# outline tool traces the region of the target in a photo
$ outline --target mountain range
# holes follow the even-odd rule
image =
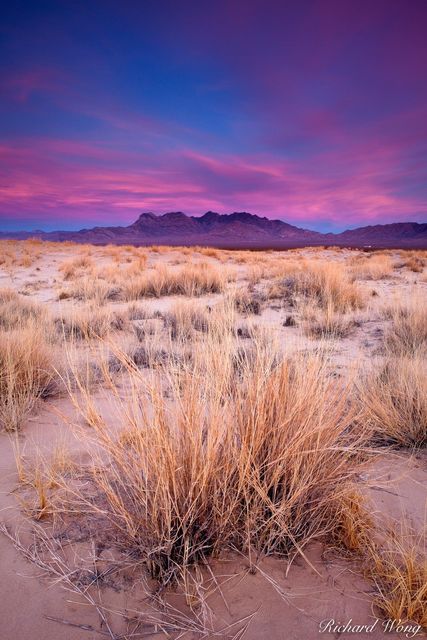
[[[0,238],[24,239],[30,237],[37,237],[45,240],[100,244],[123,244],[146,245],[156,244],[171,245],[198,245],[228,248],[280,248],[318,245],[331,245],[361,247],[386,247],[427,248],[427,223],[405,222],[361,227],[339,233],[323,233],[297,227],[280,220],[273,220],[245,212],[237,212],[229,214],[220,214],[210,211],[199,217],[188,216],[181,212],[173,212],[157,215],[150,213],[142,213],[136,221],[128,226],[102,226],[76,231],[32,231],[0,232]]]

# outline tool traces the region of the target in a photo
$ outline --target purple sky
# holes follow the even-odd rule
[[[0,28],[0,229],[77,228],[99,224],[130,224],[143,210],[158,213],[176,210],[199,215],[210,209],[222,213],[244,210],[320,230],[334,230],[380,222],[427,221],[427,0],[268,0],[186,1],[56,2],[15,2],[3,12]]]

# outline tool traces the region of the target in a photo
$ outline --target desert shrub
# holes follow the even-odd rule
[[[143,320],[147,319],[148,315],[147,310],[141,304],[133,303],[128,305],[128,319],[131,321]]]
[[[401,252],[401,261],[396,265],[400,268],[406,268],[415,273],[422,273],[424,269],[426,262],[426,257],[424,253],[420,252]]]
[[[83,254],[71,259],[63,262],[59,267],[59,271],[61,271],[63,275],[64,280],[74,279],[83,269],[93,269],[93,264],[92,260],[90,256],[86,254]]]

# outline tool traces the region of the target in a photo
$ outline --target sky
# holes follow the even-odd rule
[[[2,9],[0,28],[0,229],[74,229],[96,225],[131,224],[141,212],[181,211],[195,216],[211,210],[223,213],[246,211],[318,230],[335,231],[362,225],[403,221],[427,221],[427,0],[194,0],[84,1],[15,1]]]

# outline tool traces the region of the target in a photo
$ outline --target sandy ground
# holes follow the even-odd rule
[[[245,628],[245,640],[313,640],[321,635],[336,638],[362,637],[379,638],[389,637],[372,612],[372,586],[350,561],[326,551],[321,545],[313,545],[306,550],[306,560],[299,557],[290,562],[276,558],[263,559],[252,573],[246,558],[228,555],[214,562],[212,567],[218,586],[207,599],[210,609],[204,620],[217,632],[202,636],[195,627],[182,633],[184,638],[221,637],[220,631],[229,638]],[[87,640],[103,637],[128,638],[137,637],[166,638],[148,617],[144,635],[132,636],[133,620],[142,612],[152,615],[154,611],[140,578],[130,571],[114,573],[114,559],[106,549],[103,559],[111,577],[96,589],[96,598],[104,605],[113,636],[101,621],[98,612],[79,595],[68,590],[44,574],[42,569],[25,559],[6,536],[0,534],[0,552],[2,572],[0,583],[0,639],[63,640]],[[28,521],[22,516],[21,501],[26,498],[18,489],[19,481],[15,458],[17,448],[30,461],[36,455],[50,456],[59,446],[64,446],[75,460],[85,461],[85,450],[62,418],[61,413],[77,421],[71,401],[65,396],[47,401],[24,424],[19,436],[0,433],[0,519],[14,531],[18,530],[25,544],[31,543]],[[421,531],[426,522],[427,488],[427,456],[404,451],[399,453],[386,452],[369,470],[369,493],[375,507],[375,518],[398,523],[404,519],[417,531]],[[363,360],[367,365],[377,353],[386,322],[378,310],[395,298],[407,298],[414,289],[426,293],[427,284],[421,275],[400,269],[382,280],[360,282],[361,286],[376,292],[367,311],[360,312],[360,324],[349,336],[331,345],[337,369],[347,369],[351,362]],[[78,304],[69,300],[58,301],[58,293],[64,285],[58,266],[73,255],[74,247],[60,247],[41,255],[30,267],[0,268],[0,287],[11,287],[28,298],[46,304],[53,314]],[[289,311],[271,300],[260,314],[249,321],[274,331],[285,349],[309,348],[314,341],[302,335],[299,327],[284,327],[283,322]],[[336,623],[375,624],[370,633],[319,632],[319,623],[333,619]],[[158,262],[175,263],[182,260],[179,250],[150,255],[147,268],[155,269]],[[143,302],[150,313],[167,311],[177,298],[173,296]],[[75,535],[72,544],[63,553],[90,558],[89,540],[76,541]],[[178,611],[191,614],[179,592],[170,593],[168,600]],[[92,258],[98,267],[112,263],[102,248],[91,249]],[[321,258],[336,261],[337,270],[341,268],[346,252],[325,251]],[[232,287],[246,286],[245,265],[234,265],[239,275]],[[220,296],[206,296],[198,299],[200,303],[213,304]],[[216,259],[194,254],[191,259],[216,263]],[[124,303],[108,303],[120,310]],[[310,256],[310,250],[301,250],[299,254]],[[154,587],[149,584],[148,591],[153,595]],[[113,611],[122,611],[125,615],[114,615]],[[393,632],[392,637],[408,637]],[[195,614],[202,619],[203,611]]]

